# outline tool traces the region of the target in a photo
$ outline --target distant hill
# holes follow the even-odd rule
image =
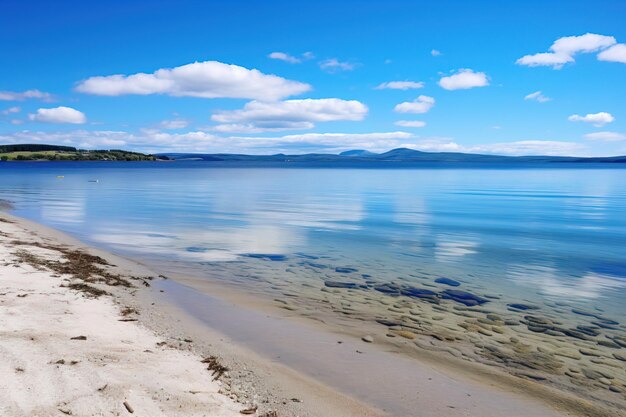
[[[151,161],[159,159],[169,159],[163,156],[159,157],[152,155],[115,149],[109,150],[83,150],[72,147],[42,144],[14,144],[9,145],[0,145],[0,161]]]
[[[342,152],[338,155],[340,156],[357,157],[367,157],[371,156],[376,155],[376,154],[366,150],[351,150],[349,151]]]
[[[183,161],[187,160],[223,162],[234,161],[261,162],[323,162],[376,164],[381,163],[524,163],[557,163],[561,162],[578,163],[626,163],[626,156],[604,157],[572,157],[550,156],[509,156],[446,152],[426,152],[405,148],[398,148],[382,153],[374,153],[363,150],[354,150],[343,152],[339,154],[323,154],[319,153],[298,155],[287,155],[283,154],[267,155],[221,154],[169,153],[157,154],[157,156],[165,156],[173,160]]]

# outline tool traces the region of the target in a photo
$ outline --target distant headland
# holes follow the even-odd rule
[[[157,157],[153,155],[116,149],[106,150],[83,150],[72,147],[64,146],[41,144],[12,144],[8,145],[0,145],[0,161],[150,161],[168,159],[165,155]]]

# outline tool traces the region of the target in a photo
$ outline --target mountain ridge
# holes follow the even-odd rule
[[[404,148],[397,148],[381,153],[375,153],[364,150],[349,150],[338,154],[316,153],[289,155],[280,153],[271,155],[256,155],[221,153],[159,153],[155,156],[165,156],[170,159],[182,161],[186,160],[219,161],[223,162],[232,161],[287,162],[380,162],[428,162],[449,163],[472,162],[493,163],[514,162],[565,162],[582,163],[586,162],[597,163],[626,163],[626,155],[603,157],[590,157],[535,155],[513,156],[451,152],[428,152]]]

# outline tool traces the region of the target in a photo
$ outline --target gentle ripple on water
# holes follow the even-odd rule
[[[182,270],[201,279],[215,279],[273,299],[283,308],[309,315],[324,310],[343,320],[357,317],[379,322],[382,334],[427,348],[446,350],[458,357],[486,361],[532,378],[548,378],[561,385],[586,387],[594,392],[625,391],[626,309],[623,302],[626,290],[626,169],[393,169],[219,168],[207,163],[109,163],[0,164],[0,198],[14,203],[15,213],[72,233],[89,243]]]

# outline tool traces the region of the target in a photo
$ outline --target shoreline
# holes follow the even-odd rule
[[[337,382],[337,375],[315,375],[315,371],[322,372],[319,361],[297,370],[298,359],[271,358],[272,350],[262,352],[262,345],[250,350],[256,344],[249,340],[233,340],[240,336],[238,329],[229,336],[228,328],[232,323],[216,329],[199,314],[177,305],[169,295],[186,287],[173,281],[156,278],[146,286],[140,285],[131,290],[117,286],[110,291],[117,304],[131,305],[140,312],[136,317],[139,323],[151,332],[168,339],[170,347],[197,354],[210,352],[222,358],[232,370],[229,374],[228,393],[230,397],[245,401],[260,401],[259,412],[278,410],[278,416],[289,415],[376,416],[385,414],[375,408],[380,405],[391,415],[410,415],[405,407],[393,409],[394,396],[415,394],[415,398],[407,398],[408,408],[417,407],[422,415],[466,415],[497,416],[505,412],[511,416],[546,416],[573,415],[574,408],[588,415],[620,415],[593,409],[591,404],[571,398],[556,398],[557,393],[547,392],[542,400],[535,396],[546,388],[532,381],[520,381],[515,392],[494,386],[504,380],[497,379],[489,385],[471,375],[471,369],[454,373],[454,365],[445,367],[434,359],[431,352],[426,352],[421,359],[403,363],[388,347],[366,344],[358,340],[344,340],[338,345],[338,336],[328,331],[324,332],[298,320],[282,318],[279,324],[297,332],[298,337],[311,343],[325,341],[324,350],[329,351],[329,356],[321,359],[327,362],[337,358],[337,345],[350,350],[350,356],[343,356],[354,373]],[[24,229],[30,231],[35,239],[40,236],[95,254],[137,275],[156,276],[151,270],[135,262],[89,247],[74,239],[40,225],[8,215],[0,214]],[[255,311],[232,304],[230,313],[239,311],[246,320],[255,315],[253,323],[269,323],[278,319],[270,313]],[[394,368],[385,362],[392,356],[397,357],[392,363],[403,365],[396,369],[396,383],[404,387],[406,392],[394,393],[386,386]],[[294,350],[301,353],[307,347],[287,340],[283,347],[283,356]],[[374,392],[363,392],[354,380],[368,377]],[[418,382],[414,375],[401,370],[410,364],[427,382]],[[213,305],[228,312],[227,301],[213,297]],[[328,382],[334,379],[350,397],[336,391]],[[473,394],[463,392],[454,405],[449,404],[449,399],[464,390]],[[321,352],[319,347],[304,353],[313,357]],[[390,405],[380,401],[385,395],[392,396]],[[546,397],[551,397],[555,404],[545,405]],[[378,401],[371,400],[377,390],[379,395]],[[315,380],[305,374],[317,376]],[[253,386],[256,393],[249,392]],[[351,384],[357,388],[348,389]]]

